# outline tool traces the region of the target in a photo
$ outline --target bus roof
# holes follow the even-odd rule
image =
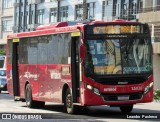
[[[16,33],[12,34],[7,36],[8,39],[15,38],[31,37],[33,36],[46,35],[50,34],[61,33],[72,32],[79,31],[79,28],[85,26],[83,25],[91,24],[89,25],[98,24],[140,24],[139,22],[135,22],[119,19],[115,20],[114,20],[110,22],[98,21],[76,21],[62,22],[52,23],[38,26],[35,31],[24,32]]]

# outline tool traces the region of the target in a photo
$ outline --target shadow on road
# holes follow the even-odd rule
[[[107,106],[94,106],[83,109],[79,111],[78,112],[77,114],[73,115],[72,115],[65,113],[63,106],[64,105],[45,105],[45,107],[40,109],[42,110],[53,111],[53,113],[48,113],[50,114],[46,113],[42,114],[44,118],[55,119],[66,119],[64,118],[71,119],[127,119],[131,120],[132,119],[142,121],[158,121],[160,117],[160,111],[144,109],[139,109],[135,108],[132,112],[133,113],[121,113],[121,112],[118,107],[117,109],[116,107],[112,108]],[[157,115],[158,119],[152,117],[156,117]],[[60,114],[58,113],[54,113],[55,112],[60,112]],[[141,118],[136,118],[136,117],[140,117]],[[145,117],[149,117],[150,118],[145,118]],[[24,106],[22,107],[27,107],[25,106]],[[133,117],[135,118],[130,118]]]

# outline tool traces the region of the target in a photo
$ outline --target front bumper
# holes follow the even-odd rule
[[[84,84],[81,94],[81,104],[82,106],[89,105],[93,106],[96,105],[119,105],[132,104],[141,103],[152,102],[153,100],[153,84],[152,80],[139,84],[127,85],[105,85],[97,84],[95,83],[92,90],[88,89],[89,87],[87,88]],[[93,89],[95,88],[98,89],[99,92],[95,92]],[[149,84],[152,84],[151,87],[147,87],[151,85]],[[100,94],[97,94],[98,93]]]
[[[110,99],[111,100],[106,100],[108,99],[104,97],[106,96],[105,94],[101,95],[100,96],[95,94],[88,90],[83,91],[85,92],[85,96],[84,96],[82,104],[83,106],[88,105],[94,106],[97,105],[117,105],[132,104],[141,103],[152,102],[153,100],[153,86],[152,89],[145,94],[141,93],[142,92],[136,93],[125,93],[125,95],[127,95],[131,98],[128,100],[118,100],[114,98],[119,97],[117,96],[122,94],[112,94],[110,98],[112,98],[112,100]]]

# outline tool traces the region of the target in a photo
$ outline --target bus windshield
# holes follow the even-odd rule
[[[113,74],[133,74],[150,73],[152,70],[152,62],[151,58],[152,52],[151,44],[149,39],[139,38],[134,39],[128,38],[124,39],[108,39],[86,40],[85,44],[86,46],[87,52],[85,58],[85,72],[89,75],[94,74],[98,75]]]

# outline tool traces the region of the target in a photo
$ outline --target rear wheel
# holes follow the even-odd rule
[[[77,108],[78,106],[73,105],[73,98],[71,94],[69,87],[66,91],[65,99],[65,103],[64,103],[66,111],[68,112],[66,113],[73,114],[77,112]]]
[[[30,84],[28,84],[26,85],[25,94],[25,98],[27,107],[31,108],[35,107],[35,103],[32,99],[32,95],[31,88]]]
[[[44,107],[45,103],[46,102],[38,101],[34,101],[32,98],[32,93],[30,84],[28,84],[26,85],[25,94],[25,99],[27,107],[32,108],[39,107],[37,108],[41,107]]]
[[[121,112],[126,113],[130,113],[133,109],[133,105],[128,105],[124,106],[121,106],[120,108]]]

